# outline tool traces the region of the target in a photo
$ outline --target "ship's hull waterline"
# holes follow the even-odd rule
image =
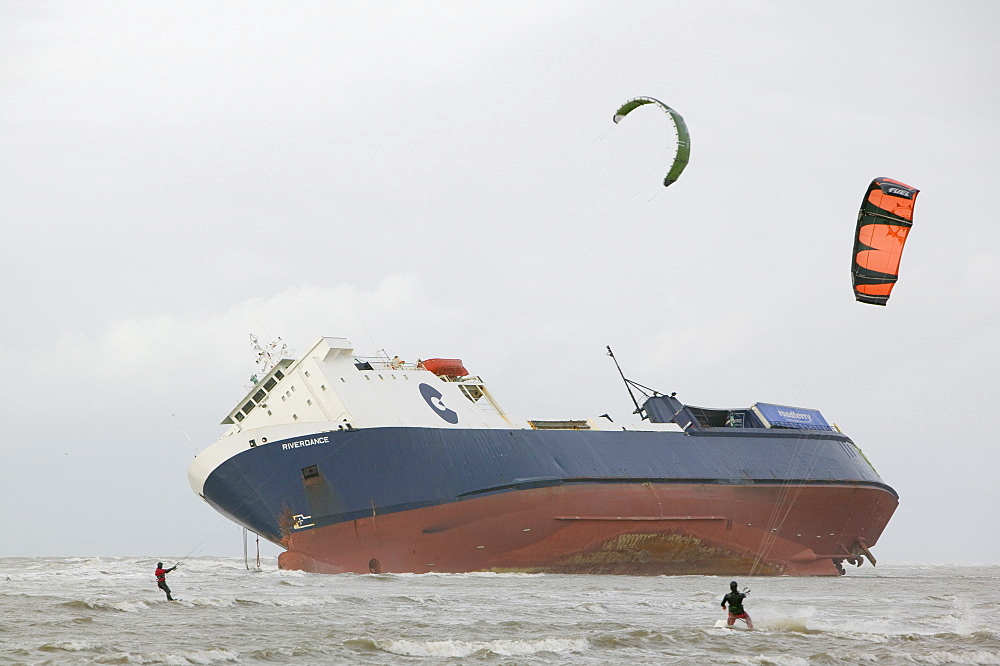
[[[503,572],[644,575],[839,575],[833,556],[853,557],[843,544],[861,539],[873,545],[898,504],[894,495],[882,487],[837,485],[766,485],[673,484],[649,483],[569,484],[503,493],[421,509],[367,517],[288,535],[279,562],[280,567],[317,573],[450,572],[488,571]]]

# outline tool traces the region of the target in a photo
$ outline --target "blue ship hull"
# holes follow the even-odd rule
[[[645,533],[692,534],[690,521],[681,527],[653,524],[672,512],[663,504],[673,488],[686,497],[696,490],[731,523],[739,511],[774,511],[774,503],[798,489],[820,498],[808,510],[823,514],[825,503],[835,505],[863,490],[878,509],[858,507],[873,514],[861,534],[841,534],[817,551],[817,541],[800,544],[806,558],[824,559],[832,574],[836,556],[852,561],[878,538],[898,500],[849,438],[838,432],[752,428],[717,428],[682,432],[466,429],[397,427],[380,427],[319,433],[265,444],[239,453],[218,466],[206,479],[203,496],[216,510],[294,553],[296,545],[314,542],[302,568],[333,571],[358,570],[359,564],[346,565],[342,559],[360,545],[344,542],[345,534],[358,533],[360,520],[394,520],[401,533],[409,516],[420,515],[429,525],[459,504],[509,506],[517,506],[516,494],[569,497],[576,490],[585,490],[599,504],[578,508],[577,513],[622,514],[614,503],[621,497],[624,507],[639,487],[658,488],[658,507],[642,509],[649,515],[634,518],[632,528],[642,520]],[[503,558],[494,558],[489,568],[503,569]],[[788,562],[779,562],[775,573],[788,572]],[[533,523],[529,528],[545,534],[547,527]],[[808,526],[813,519],[801,515],[796,520]],[[406,549],[409,544],[395,543],[395,550]],[[397,565],[419,571],[420,565]],[[329,553],[317,552],[319,542]],[[667,569],[642,573],[671,573]],[[740,537],[753,543],[756,536]]]

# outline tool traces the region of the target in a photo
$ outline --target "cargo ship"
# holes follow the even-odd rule
[[[359,358],[346,338],[323,337],[299,358],[275,358],[221,423],[229,429],[193,460],[187,475],[194,491],[219,513],[283,548],[278,567],[317,573],[515,572],[650,575],[840,575],[848,564],[876,563],[872,551],[899,500],[855,443],[815,410],[763,402],[737,409],[711,409],[684,404],[678,399],[625,379],[636,408],[629,422],[613,421],[609,415],[552,420],[524,419],[506,413],[485,382],[457,359],[438,358],[406,362],[398,358]]]

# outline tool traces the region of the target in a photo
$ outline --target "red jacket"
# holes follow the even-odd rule
[[[169,572],[173,570],[173,568],[169,569],[157,568],[155,571],[155,575],[158,582],[165,582],[165,575]]]

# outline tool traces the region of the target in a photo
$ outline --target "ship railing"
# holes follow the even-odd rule
[[[443,381],[457,383],[483,384],[483,380],[478,376],[469,375],[460,377],[454,376],[440,375],[439,378]]]
[[[834,426],[817,424],[807,424],[795,422],[779,421],[770,423],[772,428],[789,429],[806,430],[825,431],[836,432],[840,431]]]
[[[396,361],[382,357],[371,357],[355,356],[354,358],[356,363],[366,364],[374,370],[378,369],[383,370],[406,370],[413,371],[423,369],[421,365],[416,362]]]

